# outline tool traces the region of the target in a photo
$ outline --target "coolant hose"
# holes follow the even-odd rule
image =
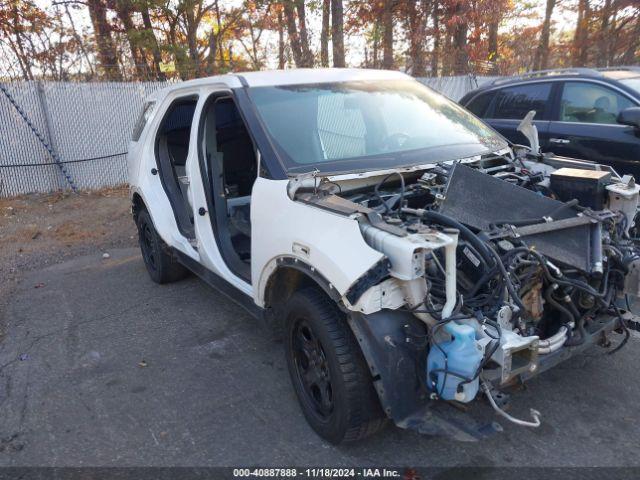
[[[525,307],[518,295],[500,258],[497,252],[487,246],[480,238],[464,225],[451,217],[429,210],[425,210],[403,209],[403,211],[419,215],[426,219],[440,224],[458,229],[460,233],[468,242],[472,244],[481,257],[481,259],[486,272],[490,267],[497,266],[504,279],[508,291],[513,300],[521,311],[526,311]]]
[[[522,313],[527,310],[523,303],[515,289],[515,288],[508,274],[500,257],[497,252],[492,249],[488,249],[494,257],[497,265],[503,277],[508,291],[512,299],[516,304]]]
[[[429,210],[419,210],[423,218],[427,219],[446,226],[458,229],[460,233],[468,242],[472,244],[475,249],[480,255],[486,271],[489,266],[494,264],[492,256],[484,242],[479,239],[477,235],[472,232],[469,228],[451,217]]]
[[[584,326],[585,320],[569,296],[565,296],[565,301],[569,307],[573,314],[576,319],[576,328],[579,333],[579,336],[571,335],[567,340],[564,345],[569,346],[575,346],[583,344],[586,340],[587,336],[588,335]]]
[[[576,320],[573,315],[568,309],[561,305],[558,301],[554,299],[552,295],[553,291],[557,289],[559,285],[555,284],[550,285],[545,292],[545,300],[551,304],[555,308],[566,317],[568,323],[575,323]]]

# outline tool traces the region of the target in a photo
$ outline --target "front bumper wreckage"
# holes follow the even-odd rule
[[[492,420],[487,421],[474,414],[474,408],[454,402],[443,402],[434,398],[432,392],[425,386],[425,360],[424,351],[427,334],[423,323],[407,312],[385,310],[366,315],[352,312],[349,317],[349,323],[368,363],[383,409],[398,427],[413,430],[423,434],[443,436],[459,441],[471,442],[483,439],[502,430],[502,425]],[[576,346],[565,346],[549,354],[537,355],[534,369],[528,368],[518,372],[517,358],[512,364],[511,371],[516,373],[507,376],[508,382],[503,382],[504,374],[501,368],[483,370],[482,380],[493,387],[517,386],[598,344],[609,346],[608,334],[623,327],[616,316],[603,315],[594,319],[584,342]],[[629,323],[638,320],[628,312],[624,312],[625,320]]]

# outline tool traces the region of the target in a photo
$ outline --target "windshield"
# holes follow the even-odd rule
[[[619,81],[624,84],[633,89],[639,93],[640,93],[640,77],[634,77],[632,78],[623,79],[619,80]]]
[[[327,173],[377,169],[431,163],[482,154],[506,147],[506,141],[481,121],[458,105],[417,82],[408,79],[370,82],[347,82],[251,88],[249,92],[263,123],[271,137],[287,171],[294,174],[316,170]]]

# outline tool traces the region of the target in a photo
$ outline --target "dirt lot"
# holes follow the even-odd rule
[[[126,188],[101,190],[97,192],[76,194],[66,193],[58,193],[47,195],[28,195],[0,200],[0,276],[13,276],[16,272],[56,262],[74,255],[121,246],[133,245],[135,230],[129,210],[129,202]]]
[[[75,256],[97,252],[106,253],[112,248],[136,245],[136,233],[129,210],[129,202],[126,187],[82,194],[60,193],[45,195],[28,195],[6,199],[0,198],[0,314],[5,306],[9,293],[24,272],[59,262]],[[4,330],[0,322],[0,338]]]

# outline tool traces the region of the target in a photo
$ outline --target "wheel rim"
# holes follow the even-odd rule
[[[334,398],[329,367],[325,353],[319,340],[307,321],[299,318],[295,323],[291,336],[292,354],[297,378],[303,394],[304,401],[317,418],[324,421],[331,415],[334,409]]]
[[[151,229],[150,225],[146,222],[144,222],[141,227],[140,236],[141,242],[140,242],[143,255],[146,264],[150,266],[154,270],[156,270],[156,263],[157,259],[156,244],[153,231]]]

